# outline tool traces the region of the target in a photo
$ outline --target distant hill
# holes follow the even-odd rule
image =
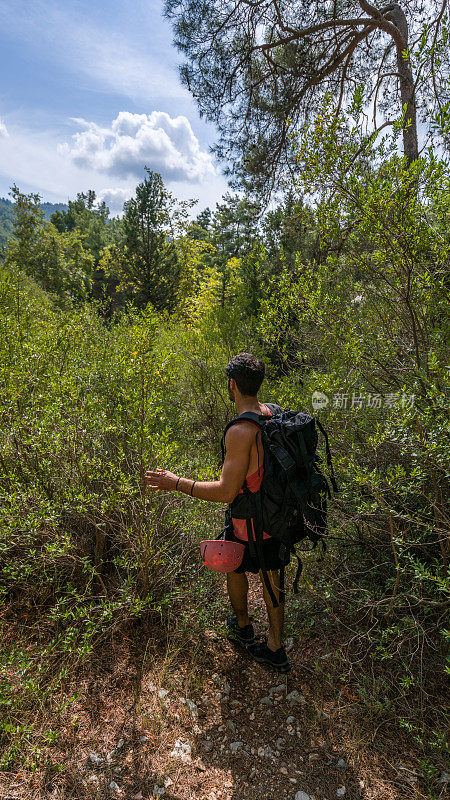
[[[13,231],[14,215],[14,210],[13,203],[9,200],[5,198],[0,198],[0,255],[3,250],[8,240],[11,236]],[[50,218],[51,214],[58,210],[67,210],[67,204],[46,202],[41,204],[42,211],[44,212],[46,219]]]
[[[14,217],[13,204],[8,200],[0,198],[0,255],[4,248],[13,231],[13,223]]]

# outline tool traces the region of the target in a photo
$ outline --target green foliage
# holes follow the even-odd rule
[[[67,208],[55,211],[49,219],[60,233],[77,231],[81,234],[84,246],[92,255],[96,264],[98,264],[102,250],[109,245],[113,244],[119,240],[121,232],[121,221],[117,219],[110,220],[109,211],[104,201],[96,203],[96,194],[92,189],[85,193],[78,193],[75,201],[69,200]]]
[[[211,535],[211,527],[220,527],[220,512],[206,514],[205,504],[183,499],[167,505],[163,497],[145,495],[142,472],[149,466],[174,463],[180,471],[208,478],[218,474],[219,460],[212,447],[218,432],[215,414],[205,426],[205,410],[213,405],[224,382],[223,359],[228,352],[218,325],[212,370],[199,369],[199,358],[212,358],[206,331],[180,330],[179,320],[160,319],[150,307],[143,313],[129,312],[111,328],[105,327],[93,306],[57,311],[42,290],[25,277],[5,271],[1,274],[0,317],[1,432],[0,437],[0,596],[11,612],[1,628],[5,647],[0,667],[0,688],[4,712],[1,726],[3,767],[40,758],[48,743],[38,710],[45,708],[45,698],[57,695],[69,672],[81,668],[100,645],[104,646],[121,626],[146,618],[184,625],[180,607],[194,593],[211,594],[212,577],[205,572],[197,585],[200,564],[197,541]],[[13,634],[14,619],[28,620],[20,636]],[[225,419],[228,407],[224,400],[220,415]]]
[[[78,302],[86,298],[89,291],[94,258],[84,249],[82,236],[76,231],[59,233],[52,223],[46,221],[40,206],[40,197],[36,194],[24,195],[15,185],[11,192],[15,200],[14,238],[9,241],[5,254],[5,265],[11,270],[18,269],[32,278],[61,302]]]
[[[14,207],[12,202],[5,198],[0,198],[0,256],[2,256],[8,242],[12,238],[14,231]],[[67,207],[64,203],[44,203],[40,202],[40,207],[43,212],[46,219],[50,218],[51,214],[64,211]]]
[[[219,438],[231,413],[223,367],[237,351],[252,351],[266,360],[267,378],[261,399],[310,410],[313,390],[327,393],[330,403],[319,413],[329,432],[340,492],[330,505],[329,557],[320,565],[306,553],[301,595],[288,601],[287,632],[337,638],[336,652],[316,670],[340,688],[347,686],[376,732],[385,719],[407,731],[420,757],[421,771],[433,785],[433,758],[445,754],[443,715],[438,700],[445,676],[448,633],[442,625],[448,604],[449,521],[447,504],[450,451],[448,432],[448,286],[450,187],[448,165],[428,152],[409,168],[397,154],[396,131],[376,145],[360,127],[361,96],[356,93],[351,115],[336,115],[327,105],[291,145],[302,178],[280,206],[263,216],[247,197],[226,196],[213,214],[205,212],[189,223],[186,204],[176,207],[157,175],[149,173],[127,206],[122,236],[99,251],[92,194],[80,196],[54,224],[44,220],[37,197],[16,192],[16,233],[0,271],[0,592],[6,611],[2,621],[5,646],[0,670],[4,764],[11,770],[22,759],[33,769],[58,731],[39,729],[39,708],[125,624],[164,620],[171,629],[187,631],[193,602],[203,609],[196,618],[204,625],[217,610],[216,579],[201,567],[196,544],[220,531],[222,508],[178,495],[145,495],[143,477],[146,467],[168,467],[182,475],[211,480],[220,474]],[[89,301],[95,246],[106,289],[100,303]]]
[[[446,642],[441,626],[450,593],[448,574],[450,552],[448,502],[450,451],[448,419],[448,287],[450,188],[448,165],[429,152],[410,167],[397,155],[395,135],[376,145],[360,130],[357,101],[354,118],[334,114],[326,105],[293,145],[302,178],[296,189],[312,202],[322,257],[308,260],[298,253],[295,282],[287,265],[274,280],[262,305],[257,327],[269,353],[278,352],[285,362],[297,358],[298,366],[279,380],[277,399],[288,406],[310,408],[314,390],[326,392],[330,403],[319,413],[330,435],[341,492],[334,503],[330,547],[335,547],[338,579],[333,576],[333,556],[327,579],[315,596],[333,609],[334,616],[352,626],[354,636],[341,661],[346,680],[350,680],[357,663],[372,661],[371,675],[360,676],[358,693],[371,715],[399,714],[414,720],[418,704],[422,716],[432,711],[424,708],[437,676],[444,681]],[[443,749],[428,733],[418,744],[423,752]],[[436,730],[442,730],[443,722],[439,706],[434,707]]]
[[[166,309],[173,310],[177,294],[177,287],[180,271],[174,239],[175,234],[176,216],[173,200],[165,188],[160,175],[147,169],[147,176],[136,188],[135,196],[124,204],[123,233],[123,245],[108,252],[101,262],[107,273],[119,276],[125,296],[138,308],[144,308],[149,302],[158,310]]]

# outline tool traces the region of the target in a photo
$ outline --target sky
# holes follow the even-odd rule
[[[14,182],[23,192],[38,192],[44,201],[63,202],[76,197],[77,192],[94,189],[100,199],[105,199],[113,215],[121,211],[124,200],[133,195],[134,188],[145,176],[144,165],[161,174],[168,189],[179,199],[197,199],[196,211],[215,206],[227,189],[227,183],[208,149],[215,139],[215,129],[200,119],[196,106],[189,93],[180,83],[177,66],[182,57],[173,45],[169,22],[162,16],[162,3],[151,0],[65,0],[0,0],[0,196],[6,197]]]

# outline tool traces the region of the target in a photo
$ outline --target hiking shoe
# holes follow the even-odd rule
[[[253,646],[249,647],[249,653],[258,663],[266,663],[272,666],[276,671],[284,673],[289,671],[291,667],[290,663],[286,654],[285,648],[281,647],[275,651],[272,651],[267,644],[267,637],[265,637],[263,641],[255,643]]]
[[[238,624],[236,616],[232,616],[226,620],[228,631],[228,637],[247,647],[255,644],[255,634],[253,626],[251,623],[242,628]]]

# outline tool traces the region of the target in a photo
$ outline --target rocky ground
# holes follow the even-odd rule
[[[77,686],[74,700],[56,723],[63,733],[47,751],[46,769],[3,776],[0,800],[20,798],[118,798],[144,800],[159,796],[171,800],[331,800],[344,796],[348,800],[403,800],[407,798],[447,798],[450,776],[442,773],[431,794],[426,791],[414,765],[414,753],[387,721],[375,729],[351,687],[339,685],[316,670],[317,661],[326,662],[336,643],[312,638],[294,638],[287,642],[293,670],[282,676],[251,660],[246,651],[230,643],[220,630],[203,631],[195,659],[171,648],[162,660],[157,639],[149,639],[144,659],[129,650],[127,641],[117,641],[107,670],[99,664],[97,680],[88,677]],[[255,577],[251,588],[256,616],[263,620],[258,581]]]

